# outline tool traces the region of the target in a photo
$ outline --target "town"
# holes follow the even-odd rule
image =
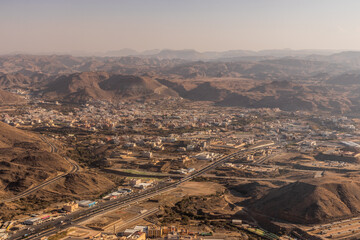
[[[284,184],[291,183],[303,178],[320,178],[330,175],[348,174],[360,170],[357,164],[360,146],[356,143],[360,136],[357,120],[341,116],[319,116],[305,112],[288,113],[275,108],[247,109],[217,107],[210,104],[195,102],[173,98],[151,102],[122,102],[114,104],[106,101],[94,101],[83,105],[71,106],[65,103],[39,100],[27,93],[30,104],[18,106],[10,109],[3,109],[2,118],[3,122],[18,129],[40,133],[66,158],[73,159],[79,166],[80,171],[90,171],[115,179],[116,185],[96,198],[84,198],[79,195],[70,201],[48,201],[44,209],[33,211],[23,211],[19,215],[3,219],[0,236],[5,239],[9,236],[42,236],[37,232],[45,226],[56,226],[60,230],[54,236],[58,237],[62,236],[97,239],[217,239],[236,239],[247,234],[264,237],[268,239],[293,239],[287,235],[277,235],[263,229],[261,224],[250,219],[245,212],[239,215],[226,214],[217,220],[206,223],[203,215],[186,216],[169,220],[169,208],[182,198],[185,200],[198,195],[211,197],[228,196],[228,191],[241,182],[252,182]],[[128,199],[150,193],[149,197],[143,197],[138,200],[91,216],[92,211],[109,206],[113,203],[124,203]],[[170,189],[165,188],[201,171],[201,176],[191,177],[191,181]],[[324,231],[313,232],[299,224],[298,228],[320,236]],[[203,173],[202,169],[220,160],[221,163]],[[271,143],[257,149],[251,147],[264,142]],[[232,155],[237,152],[241,153],[242,149],[247,149],[246,154]],[[221,162],[226,156],[233,156],[225,162]],[[208,208],[209,213],[214,219],[218,219]],[[42,239],[54,239],[46,236]],[[355,229],[351,234],[358,233]]]

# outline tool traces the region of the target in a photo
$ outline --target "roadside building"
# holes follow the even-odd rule
[[[165,236],[166,235],[171,232],[171,228],[170,228],[166,226],[165,226],[163,227],[162,228],[162,232]]]
[[[144,232],[138,231],[132,234],[132,235],[127,238],[127,239],[134,240],[146,240],[146,234]]]
[[[160,227],[156,227],[152,226],[148,228],[148,237],[151,238],[161,238],[163,234],[163,229]]]
[[[132,148],[136,147],[136,144],[134,143],[128,142],[130,143],[126,143],[122,146],[125,148]]]
[[[132,192],[132,190],[127,188],[122,188],[118,189],[118,192],[124,194],[128,194]]]
[[[190,168],[186,169],[181,169],[172,171],[172,173],[179,174],[186,174],[184,175],[191,173],[195,171],[195,168]]]
[[[78,202],[78,206],[83,207],[90,207],[95,206],[97,202],[95,201],[85,200],[80,201]]]
[[[23,224],[26,225],[35,225],[41,222],[41,219],[37,217],[33,218],[31,218],[24,221]]]
[[[151,186],[153,184],[151,183],[140,183],[135,185],[134,184],[134,188],[145,189]]]
[[[139,230],[133,229],[128,229],[124,230],[123,234],[125,237],[129,237],[134,234],[134,233],[138,231]]]
[[[68,203],[63,206],[63,210],[68,212],[72,212],[76,210],[76,208],[77,210],[79,206],[78,203],[74,202],[70,202],[72,203]]]
[[[116,191],[118,192],[113,192],[109,194],[102,198],[105,200],[111,200],[116,199],[125,194],[121,192]]]
[[[40,218],[41,222],[47,221],[51,219],[51,216],[49,215],[45,215],[41,217]]]
[[[235,225],[242,225],[243,221],[242,223],[242,220],[236,219],[232,219],[232,223]]]
[[[140,179],[131,179],[130,182],[130,186],[134,186],[139,184],[143,181]]]
[[[148,151],[144,151],[143,153],[142,151],[142,157],[150,159],[150,157],[151,159],[153,155],[152,152]]]
[[[148,228],[149,227],[145,226],[138,225],[134,227],[135,230],[146,233],[148,229]],[[141,210],[140,213],[142,213]]]
[[[176,150],[179,152],[186,152],[186,148],[184,147],[180,147]]]
[[[189,151],[193,151],[195,149],[195,145],[190,144],[186,146],[186,150]]]
[[[210,153],[204,152],[202,153],[200,153],[194,156],[196,159],[201,160],[206,160],[211,161],[215,158],[215,154],[214,153]]]

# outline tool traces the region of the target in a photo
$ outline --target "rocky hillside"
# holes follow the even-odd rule
[[[91,99],[100,100],[107,100],[112,101],[124,98],[157,97],[177,96],[178,94],[164,85],[149,77],[140,77],[136,76],[111,74],[104,72],[85,72],[81,73],[77,73],[69,75],[63,75],[47,85],[42,92],[43,96],[48,99],[76,102],[84,102]]]
[[[49,146],[42,141],[37,135],[17,129],[1,122],[0,123],[0,188],[0,196],[7,196],[20,191],[23,191],[32,186],[40,183],[46,179],[53,176],[60,172],[65,172],[69,170],[70,166],[63,158],[56,154],[50,152]]]
[[[0,105],[2,105],[24,103],[26,100],[20,96],[16,94],[11,93],[7,91],[0,89]]]
[[[356,104],[357,99],[345,97],[342,91],[322,86],[307,84],[300,84],[288,81],[276,81],[260,83],[249,89],[240,89],[229,87],[225,88],[221,82],[204,82],[200,83],[194,88],[187,90],[182,86],[180,81],[173,83],[164,80],[160,80],[170,88],[177,92],[180,96],[191,100],[200,101],[211,101],[220,106],[226,106],[250,108],[278,108],[287,111],[318,111],[343,112],[350,111]]]
[[[64,158],[57,154],[51,152],[48,144],[44,142],[36,134],[12,127],[4,123],[0,122],[0,198],[6,198],[12,195],[15,195],[33,186],[38,185],[47,179],[54,177],[61,173],[65,173],[73,168]],[[97,194],[107,190],[109,188],[113,187],[113,183],[104,177],[94,174],[83,173],[74,173],[59,181],[55,184],[50,184],[45,192],[42,189],[42,196],[51,199],[50,195],[46,193],[54,191],[59,195],[65,196],[65,195],[78,198],[82,196],[82,194],[89,195]]]
[[[296,223],[320,223],[342,218],[346,218],[360,213],[360,180],[338,179],[321,179],[311,179],[304,181],[293,183],[270,191],[263,197],[253,203],[250,207],[258,212],[280,219]]]
[[[195,88],[188,91],[187,92],[182,94],[183,97],[191,100],[200,101],[219,101],[224,99],[230,92],[229,90],[219,88],[209,82],[205,82],[205,83],[200,84]]]

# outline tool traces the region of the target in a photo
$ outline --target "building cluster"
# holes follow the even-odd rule
[[[234,118],[239,116],[235,111],[230,115],[222,113],[221,109],[209,111],[194,103],[187,108],[178,108],[175,101],[172,107],[162,103],[125,103],[113,104],[101,101],[98,101],[92,104],[87,104],[74,109],[69,112],[48,108],[46,104],[33,104],[26,109],[26,112],[16,116],[11,116],[7,114],[3,114],[3,121],[9,124],[18,126],[25,125],[60,126],[78,127],[93,131],[100,129],[123,129],[140,130],[144,128],[160,129],[189,129],[194,128],[225,127],[231,124]]]
[[[47,221],[51,220],[51,216],[49,215],[45,215],[43,216],[33,217],[25,220],[23,223],[25,225],[36,225],[44,222]]]
[[[130,194],[132,191],[131,189],[127,188],[122,188],[118,189],[118,191],[115,191],[110,193],[106,195],[101,199],[105,200],[113,200],[126,195]]]
[[[187,227],[165,226],[157,226],[152,225],[148,226],[136,226],[133,228],[127,229],[117,234],[121,236],[120,239],[126,240],[130,239],[132,240],[155,239],[183,240],[200,240],[207,236],[212,236],[212,232],[206,232],[190,231]]]

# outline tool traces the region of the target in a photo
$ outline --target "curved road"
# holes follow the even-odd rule
[[[27,196],[50,184],[53,183],[69,174],[77,172],[80,168],[78,164],[66,157],[63,158],[68,162],[68,163],[72,165],[72,169],[69,171],[65,173],[61,174],[42,183],[41,184],[28,189],[21,193],[13,197],[6,199],[2,199],[0,202],[11,202]],[[57,153],[58,149],[50,142],[44,137],[40,136],[41,139],[50,146],[51,150],[51,153]]]

